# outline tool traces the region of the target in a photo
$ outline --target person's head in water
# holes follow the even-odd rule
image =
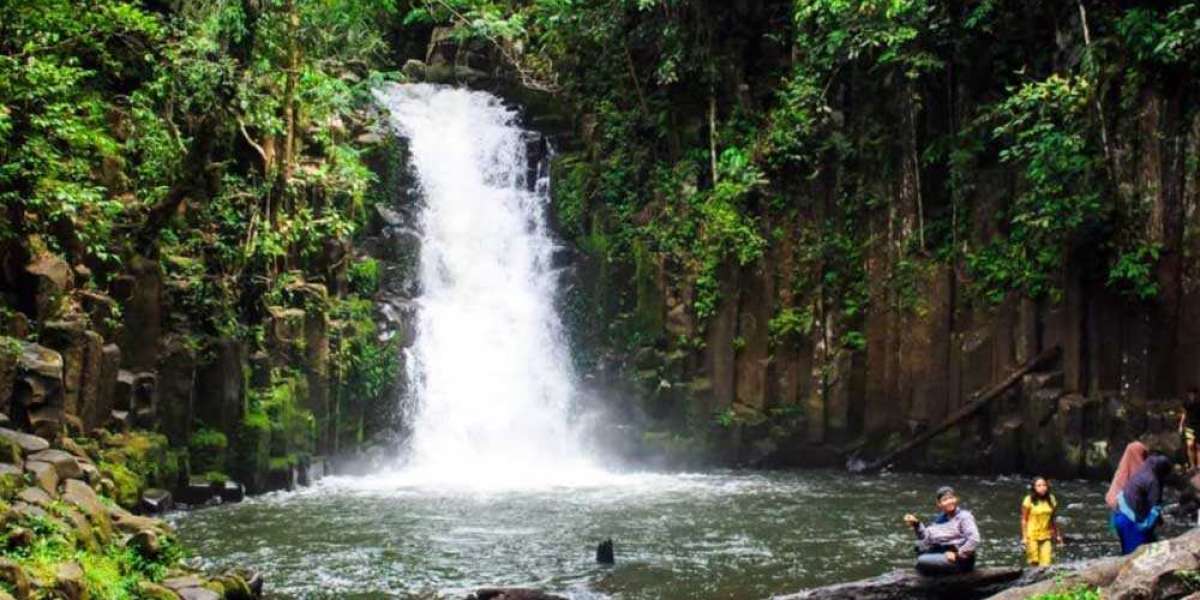
[[[1031,480],[1030,489],[1030,495],[1031,501],[1035,504],[1044,501],[1049,501],[1051,492],[1049,481],[1045,477],[1039,476]]]
[[[944,514],[953,514],[957,509],[959,500],[953,488],[946,486],[938,488],[936,495],[936,505]]]

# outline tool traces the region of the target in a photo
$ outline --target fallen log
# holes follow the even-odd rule
[[[885,467],[904,454],[920,446],[978,412],[1018,382],[1027,374],[1059,357],[1060,348],[1056,346],[1044,351],[1027,362],[1007,377],[993,386],[983,391],[978,397],[949,415],[943,422],[908,441],[875,461],[850,467],[852,471],[862,473],[876,471]]]
[[[787,596],[777,596],[774,600],[974,600],[987,598],[1002,591],[1015,584],[1023,576],[1023,569],[1015,567],[980,568],[964,574],[932,577],[921,575],[912,569],[896,570],[874,578],[814,589]]]

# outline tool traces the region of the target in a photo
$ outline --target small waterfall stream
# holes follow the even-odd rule
[[[543,480],[568,481],[586,472],[588,463],[569,418],[574,389],[569,355],[554,303],[559,284],[550,263],[554,244],[547,227],[548,180],[544,174],[530,182],[526,132],[517,125],[517,114],[488,93],[423,84],[391,86],[377,93],[390,112],[394,129],[409,142],[412,169],[424,201],[419,220],[422,232],[417,337],[408,362],[411,394],[403,411],[413,430],[403,471],[407,480],[470,485],[534,485]]]

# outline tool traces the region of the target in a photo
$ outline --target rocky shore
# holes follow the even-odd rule
[[[156,599],[213,600],[243,600],[262,596],[262,578],[248,570],[205,575],[181,568],[182,552],[169,526],[160,519],[139,512],[168,508],[168,493],[152,490],[139,494],[134,483],[151,470],[164,468],[162,437],[141,433],[107,434],[97,438],[75,438],[62,434],[51,439],[0,427],[0,599],[62,598],[68,600],[139,597]]]
[[[1200,529],[1194,529],[1177,537],[1145,546],[1128,557],[1108,557],[1041,568],[981,568],[971,573],[945,577],[924,577],[909,569],[892,571],[879,577],[808,590],[796,594],[777,596],[775,600],[970,600],[975,599],[1012,600],[1067,597],[1073,593],[1093,592],[1108,600],[1127,600],[1191,598],[1200,591]]]

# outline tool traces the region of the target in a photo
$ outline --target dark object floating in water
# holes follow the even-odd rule
[[[467,600],[567,600],[560,596],[552,595],[538,590],[521,588],[484,588],[467,597]]]
[[[613,541],[609,539],[601,542],[598,546],[596,552],[596,562],[603,564],[615,564],[615,558]]]

